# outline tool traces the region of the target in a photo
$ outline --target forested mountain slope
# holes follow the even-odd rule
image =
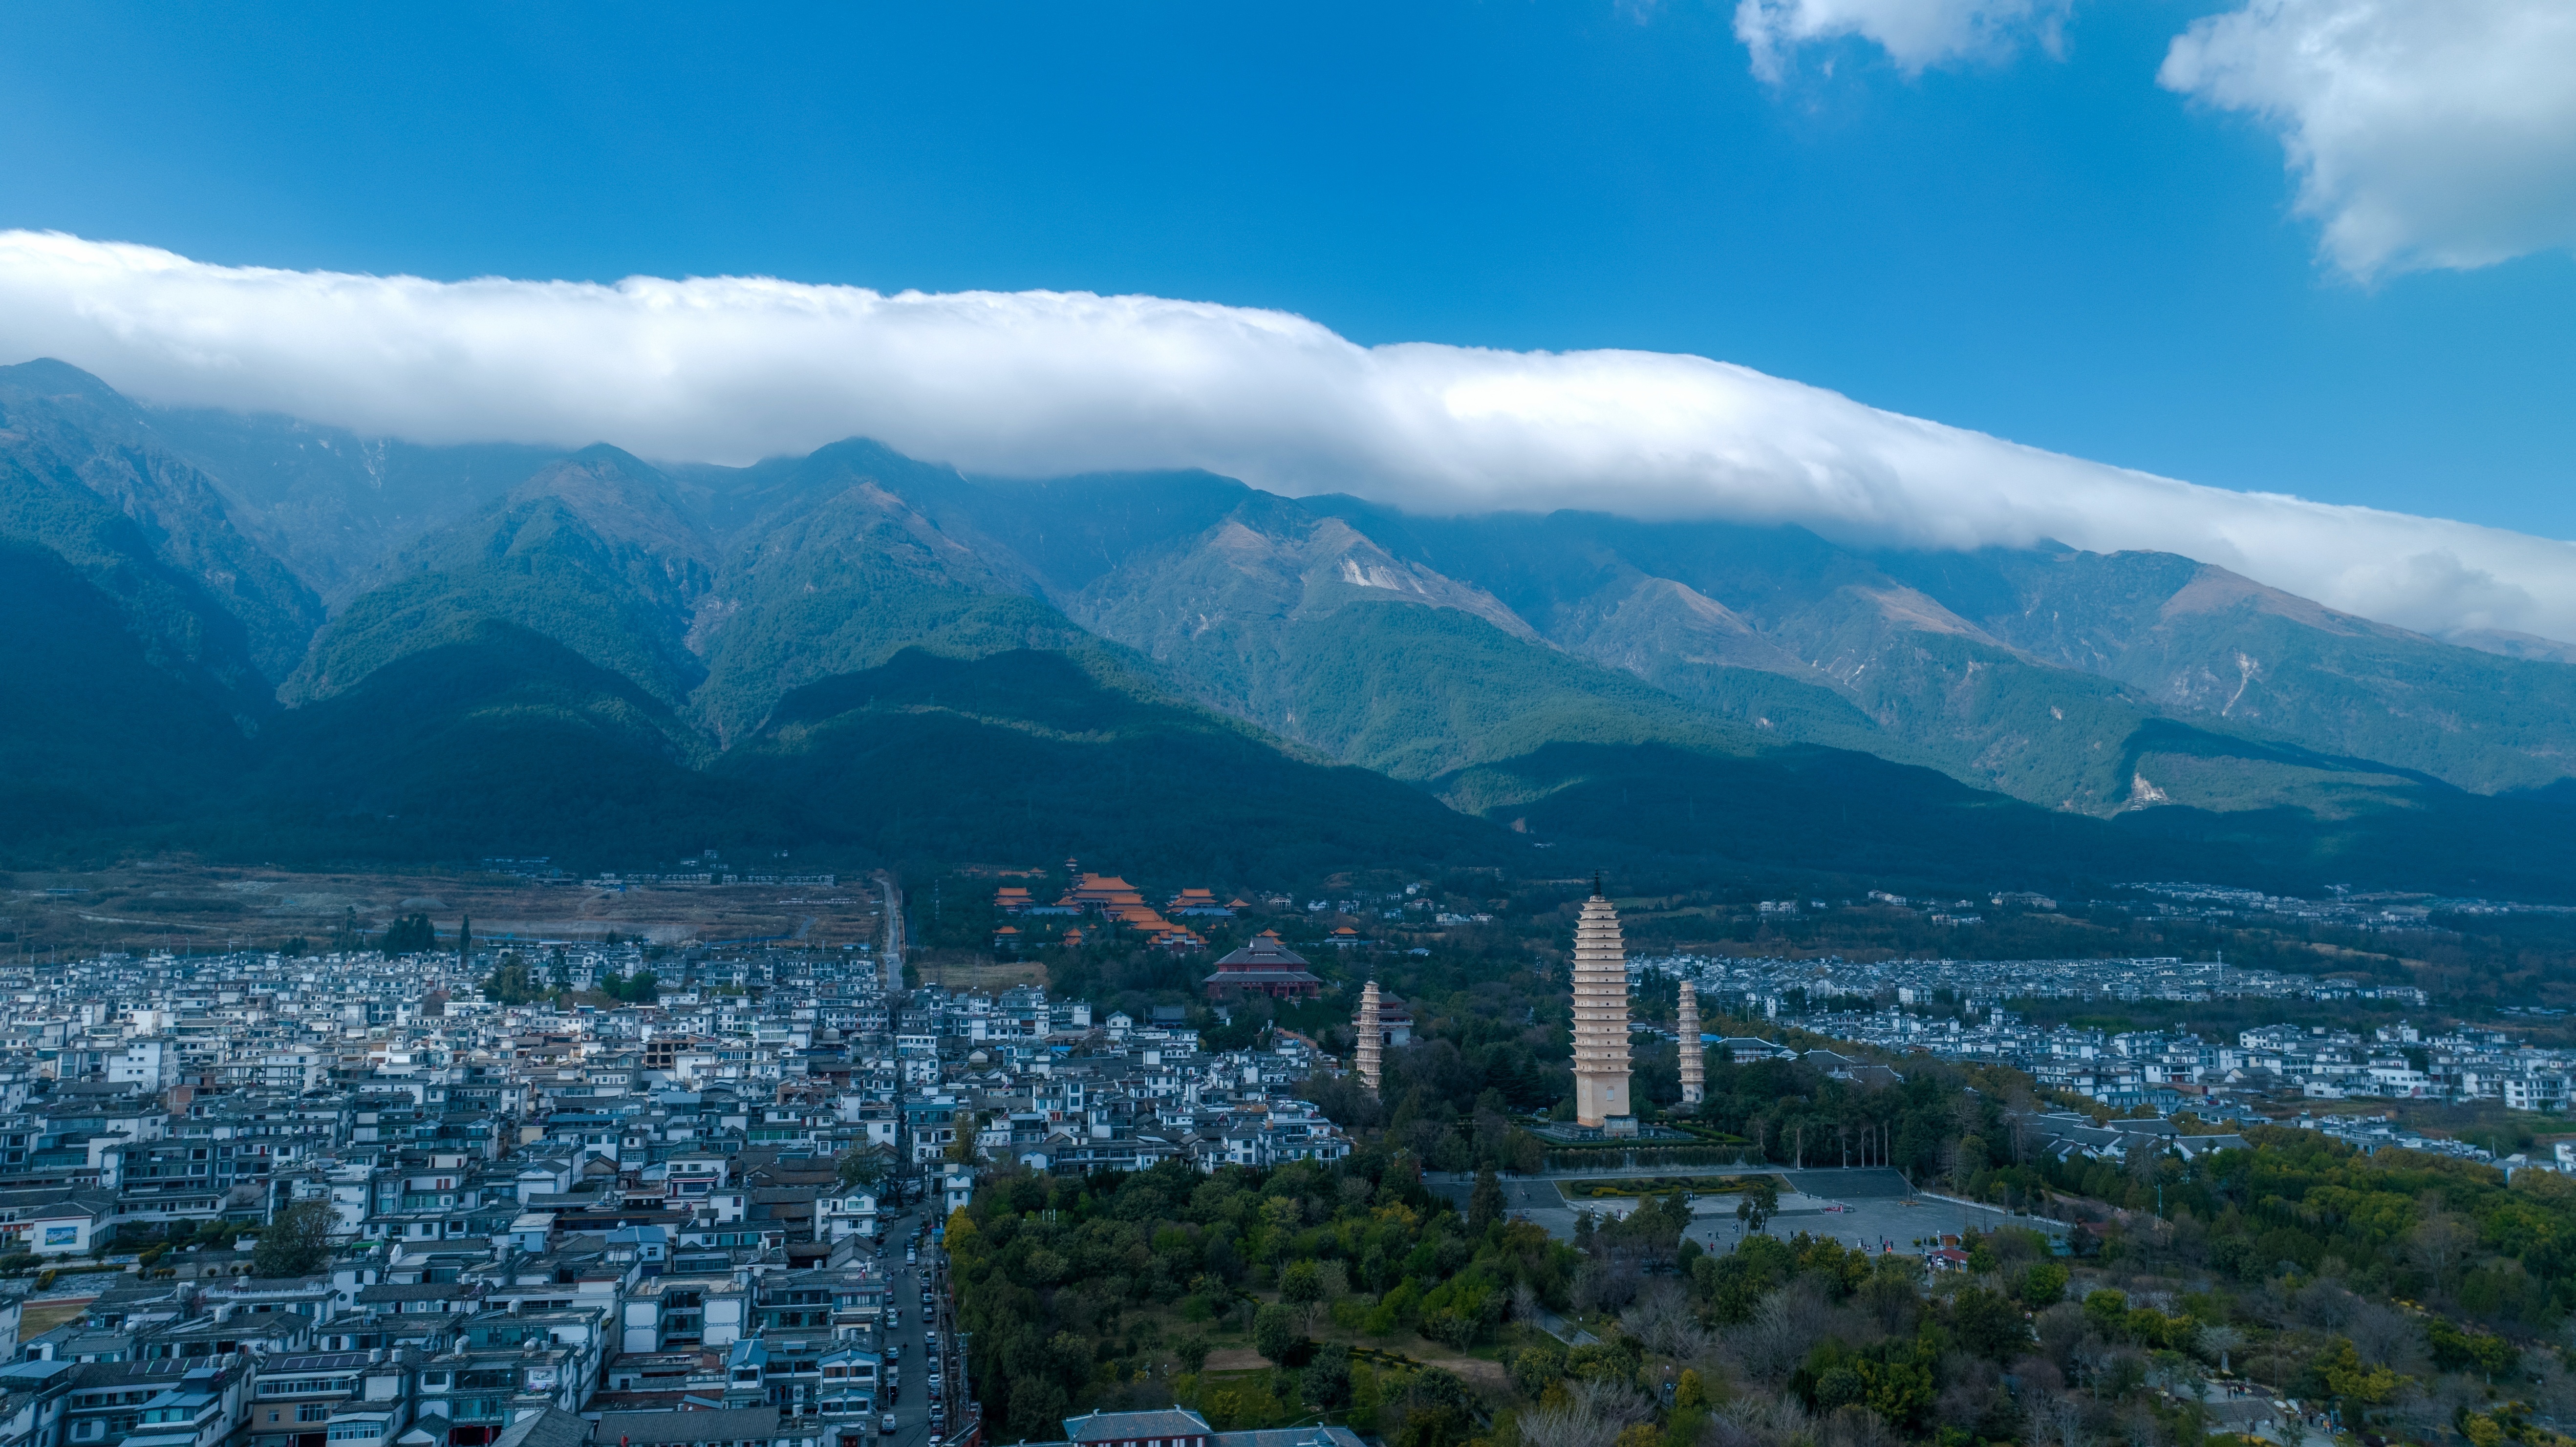
[[[1347,498],[1286,499],[1204,472],[979,479],[860,439],[747,467],[649,463],[613,448],[402,448],[279,419],[151,411],[58,363],[0,368],[0,611],[23,675],[47,678],[9,725],[23,775],[5,808],[13,851],[122,839],[279,853],[449,857],[530,850],[599,858],[777,839],[852,851],[1055,856],[1091,844],[1221,850],[1234,859],[1512,860],[1537,845],[1694,870],[1806,869],[1935,879],[2179,875],[2298,887],[2331,880],[2524,893],[2576,893],[2575,667],[2459,647],[2352,618],[2180,558],[2043,548],[1950,554],[1867,552],[1795,529],[1568,514],[1414,518]]]

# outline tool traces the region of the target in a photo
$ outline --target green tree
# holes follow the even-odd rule
[[[1252,1335],[1254,1349],[1264,1358],[1275,1364],[1281,1363],[1298,1342],[1300,1334],[1289,1309],[1278,1304],[1265,1304],[1258,1308],[1254,1317]]]
[[[2393,1397],[2402,1379],[2388,1367],[2368,1367],[2360,1361],[2355,1346],[2349,1338],[2338,1338],[2334,1347],[2320,1359],[2317,1365],[2330,1391],[2336,1396],[2349,1398],[2366,1405],[2381,1405]]]
[[[953,1164],[971,1164],[977,1159],[979,1148],[977,1142],[986,1122],[986,1113],[978,1111],[966,1113],[957,1123],[945,1152],[945,1158]]]
[[[602,976],[600,990],[612,999],[630,1003],[650,1004],[658,999],[659,983],[655,972],[640,965],[630,973],[612,971]]]
[[[1510,1370],[1514,1383],[1529,1397],[1536,1399],[1565,1374],[1567,1357],[1565,1348],[1553,1338],[1542,1337],[1510,1359]]]
[[[1351,1364],[1349,1347],[1335,1342],[1321,1347],[1303,1371],[1300,1383],[1300,1393],[1309,1407],[1326,1412],[1349,1404],[1351,1393]]]
[[[2031,1340],[2031,1329],[2019,1308],[2001,1294],[1978,1286],[1961,1289],[1953,1299],[1954,1322],[1959,1343],[1969,1351],[1999,1363],[2009,1363],[2025,1351]]]
[[[1300,1331],[1310,1330],[1315,1307],[1323,1301],[1325,1293],[1321,1267],[1311,1259],[1293,1263],[1281,1274],[1281,1301],[1297,1311]]]
[[[527,1003],[542,997],[545,992],[525,963],[515,952],[505,952],[500,958],[492,975],[488,976],[481,984],[482,993],[487,1000],[507,1006]]]
[[[1212,1350],[1211,1342],[1205,1334],[1195,1332],[1182,1338],[1175,1348],[1177,1358],[1184,1370],[1192,1374],[1200,1373],[1204,1369],[1205,1363]]]
[[[2066,1268],[2051,1262],[2033,1264],[2023,1274],[2018,1286],[2018,1295],[2024,1305],[2033,1310],[2041,1310],[2060,1301],[2070,1278]]]
[[[842,1154],[836,1161],[838,1179],[842,1189],[876,1189],[882,1185],[890,1170],[884,1153],[873,1145],[860,1145]]]
[[[1504,1214],[1505,1199],[1496,1173],[1491,1165],[1479,1170],[1469,1203],[1468,1223],[1471,1234],[1480,1235]]]
[[[1736,1213],[1748,1232],[1759,1233],[1778,1210],[1778,1191],[1772,1177],[1762,1176],[1748,1182],[1740,1197]]]
[[[2100,1288],[2087,1294],[2081,1306],[2088,1322],[2105,1340],[2120,1341],[2127,1325],[2128,1301],[2125,1292]]]
[[[1680,1374],[1676,1389],[1675,1407],[1683,1411],[1703,1411],[1709,1404],[1703,1379],[1696,1369],[1686,1367]]]
[[[262,1232],[253,1255],[251,1275],[263,1278],[298,1277],[310,1274],[328,1260],[331,1228],[336,1224],[336,1212],[326,1200],[299,1200],[280,1209]]]
[[[412,915],[399,917],[388,926],[380,941],[381,951],[389,957],[401,955],[426,953],[436,948],[435,928],[424,913],[416,912]]]

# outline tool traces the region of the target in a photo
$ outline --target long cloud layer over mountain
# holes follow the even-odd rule
[[[1517,353],[1426,344],[1362,347],[1295,315],[1193,302],[1069,293],[894,294],[748,277],[583,283],[431,280],[211,266],[147,247],[0,231],[0,359],[58,356],[149,402],[274,412],[412,441],[612,442],[651,457],[740,462],[862,434],[973,471],[1022,475],[1200,466],[1290,494],[1343,490],[1423,512],[1582,508],[1646,516],[1800,522],[1841,537],[1950,549],[2055,539],[2092,550],[2172,550],[2361,615],[2431,632],[2497,627],[2576,641],[2576,545],[2454,522],[2204,487],[2068,457],[1864,406],[1829,392],[1695,356],[1634,352]]]

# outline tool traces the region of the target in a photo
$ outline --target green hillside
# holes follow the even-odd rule
[[[1482,619],[1458,611],[1394,602],[1355,602],[1318,618],[1300,619],[1281,633],[1277,671],[1290,692],[1293,736],[1342,759],[1404,779],[1426,781],[1478,763],[1518,756],[1550,744],[1672,744],[1712,751],[1749,754],[1765,747],[1752,731],[1696,716],[1680,701],[1626,675],[1511,636]]]
[[[58,362],[38,361],[0,368],[0,529],[50,546],[114,595],[160,615],[140,621],[148,633],[220,673],[230,668],[218,655],[239,649],[260,681],[228,680],[263,711],[272,685],[294,667],[324,614],[319,599],[280,562],[236,529],[213,481],[165,443],[144,412],[88,374]],[[213,637],[217,617],[230,619],[232,638]],[[195,620],[184,624],[173,615],[174,603]],[[173,628],[202,635],[181,641]],[[187,595],[147,599],[146,593]]]
[[[1793,527],[1636,521],[1589,514],[1413,519],[1344,498],[1309,503],[1349,520],[1387,550],[1491,592],[1556,643],[1619,667],[1716,715],[1769,723],[1772,736],[1928,764],[1962,782],[2045,807],[2108,816],[2181,798],[2222,813],[2277,809],[2327,822],[2373,811],[2389,789],[2420,790],[2426,776],[2476,791],[2537,788],[2576,764],[2576,668],[2475,652],[2343,615],[2170,554],[2092,555],[2057,549],[1862,554]],[[2175,787],[2135,769],[2142,741],[2179,739],[2198,730],[2192,753],[2229,759],[2225,767],[2170,765]],[[2297,761],[2310,755],[2380,760],[2387,768],[2317,770]]]
[[[2560,900],[2576,897],[2576,781],[2492,796],[2460,790],[2444,781],[2368,760],[2332,756],[2294,746],[2233,739],[2169,722],[2144,727],[2130,745],[2131,768],[2170,802],[2125,812],[2114,823],[2136,837],[2187,841],[2282,862],[2316,882],[2373,887],[2434,889],[2463,895]],[[2268,782],[2261,798],[2251,803],[2238,779],[2258,770]]]
[[[2169,837],[2124,835],[2102,820],[2044,810],[1961,785],[1933,770],[1894,765],[1866,754],[1807,747],[1784,748],[1756,758],[1731,757],[1664,745],[1621,746],[1550,744],[1529,753],[1464,770],[1435,782],[1450,803],[1545,842],[1569,865],[1611,861],[1638,870],[1705,869],[1723,876],[1775,876],[1810,871],[1964,891],[1988,888],[2046,888],[2175,875],[2288,882],[2287,874],[2237,849],[2208,849]]]
[[[1085,571],[1099,544],[1087,536],[1049,569],[1060,581],[1084,583],[1065,605],[1088,627],[1153,659],[1202,702],[1341,760],[1415,782],[1554,742],[1679,742],[1696,748],[1758,748],[1751,729],[1709,717],[1631,675],[1551,648],[1490,596],[1404,562],[1340,520],[1264,494],[1224,491],[1194,476],[1155,486],[1129,480],[1112,494],[1134,499],[1127,527],[1141,511],[1155,530],[1199,524],[1223,501],[1227,508],[1198,531],[1143,547],[1096,576]]]
[[[148,662],[245,723],[274,711],[273,682],[263,671],[262,650],[224,597],[166,553],[166,535],[91,488],[72,459],[44,439],[62,429],[50,406],[0,386],[0,536],[32,544],[59,558],[113,604]]]
[[[487,619],[460,627],[453,638],[399,657],[342,692],[288,711],[257,740],[256,761],[224,813],[203,826],[207,847],[218,854],[295,861],[467,860],[494,854],[545,854],[574,867],[676,859],[705,847],[765,847],[805,844],[819,832],[814,818],[750,780],[711,777],[692,769],[693,733],[662,700],[549,638],[513,624]]]
[[[424,536],[467,521],[561,455],[560,449],[514,444],[423,445],[396,438],[370,437],[281,415],[249,415],[221,410],[153,408],[146,413],[155,431],[213,480],[235,525],[295,573],[306,585],[335,607],[345,603],[381,565]]]
[[[1435,781],[1447,801],[1549,844],[1563,860],[1615,860],[1640,871],[1705,869],[1750,878],[1811,871],[1969,892],[1989,888],[2089,889],[2120,880],[2192,878],[2313,896],[2332,884],[2541,901],[2576,900],[2576,832],[2567,829],[2576,786],[2559,784],[2550,794],[2493,798],[2294,752],[2249,760],[2260,748],[2167,724],[2132,757],[2146,773],[2181,775],[2180,762],[2218,773],[2259,763],[2271,780],[2302,770],[2317,787],[2312,797],[2257,807],[2205,808],[2182,802],[2124,812],[2111,820],[2042,809],[1864,754],[1803,747],[1743,759],[1662,746],[1553,745]]]
[[[0,676],[11,680],[8,703],[0,715],[0,859],[93,858],[140,840],[152,840],[202,806],[215,779],[241,765],[247,748],[220,702],[172,673],[132,629],[130,614],[54,552],[23,541],[0,539]]]
[[[542,471],[480,517],[414,545],[400,560],[390,581],[358,596],[322,633],[283,693],[291,701],[325,698],[365,681],[376,670],[410,653],[461,641],[491,622],[507,623],[554,639],[595,665],[633,680],[667,704],[678,705],[706,675],[685,641],[695,605],[712,583],[703,543],[658,495],[667,484],[651,468],[613,449],[593,448]]]
[[[795,462],[748,472],[727,485],[755,489],[769,502],[754,522],[743,524],[706,606],[701,642],[709,673],[695,708],[718,737],[730,743],[754,732],[786,693],[822,679],[877,667],[907,646],[966,657],[1015,648],[1057,648],[1080,642],[1087,636],[1051,608],[1025,595],[1007,559],[944,530],[911,502],[904,490],[956,485],[953,473],[903,459],[871,444],[841,444]],[[710,515],[723,512],[710,501],[697,501]]]
[[[2535,788],[2576,774],[2576,666],[2550,660],[2512,658],[2452,645],[2319,606],[2220,569],[2163,553],[2096,554],[2065,550],[1910,556],[1892,563],[2012,645],[2054,663],[2119,680],[2164,710],[2186,717],[2221,717],[2321,751],[2376,759],[2480,792]]]
[[[1360,865],[1491,863],[1510,848],[1500,832],[1378,774],[1299,755],[1237,722],[1164,696],[1128,665],[1096,647],[1076,653],[1013,650],[965,660],[905,649],[883,666],[809,685],[786,698],[762,732],[727,755],[717,773],[795,799],[877,856],[1037,864],[1072,856],[1118,860],[1123,868],[1234,877],[1309,877]]]
[[[1045,861],[1077,853],[1227,875],[1588,857],[1683,871],[1874,876],[1963,889],[2167,875],[2308,889],[2333,881],[2556,899],[2571,894],[2570,667],[2467,651],[2338,614],[2181,559],[2043,549],[1958,555],[1866,554],[1800,530],[1573,515],[1414,519],[1346,499],[1285,499],[1199,472],[981,481],[860,439],[746,468],[655,468],[610,447],[412,455],[397,485],[391,452],[297,423],[145,413],[72,368],[0,368],[0,649],[31,688],[0,730],[14,773],[0,788],[0,847],[35,856],[171,844],[268,859],[407,861],[518,853],[632,866],[726,845],[883,859]],[[346,584],[341,612],[310,639],[313,597],[255,538]]]

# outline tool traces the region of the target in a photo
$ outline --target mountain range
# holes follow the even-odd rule
[[[2532,898],[2576,895],[2576,669],[2562,645],[2505,634],[2442,641],[2347,615],[2176,555],[2033,548],[1934,553],[1855,546],[1800,529],[1572,513],[1414,517],[1345,496],[1286,498],[1203,472],[982,479],[860,439],[747,467],[648,463],[612,447],[420,446],[273,417],[146,408],[58,361],[0,367],[0,634],[18,699],[1,717],[0,854],[53,862],[164,848],[276,861],[444,861],[541,853],[584,866],[643,868],[696,856],[1032,862],[1072,855],[1230,876],[1385,865],[1794,880],[1820,874],[1968,888],[2182,877],[2296,890],[2334,883]]]

